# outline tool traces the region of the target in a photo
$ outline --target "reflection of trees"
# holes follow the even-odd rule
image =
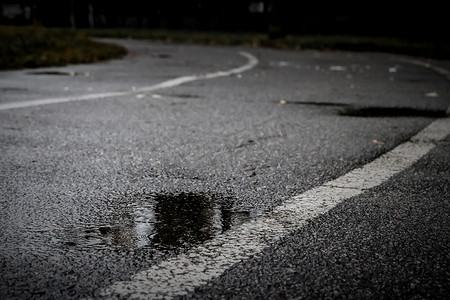
[[[133,249],[150,246],[155,249],[163,250],[184,248],[201,243],[213,237],[230,229],[236,222],[235,214],[232,210],[232,202],[230,198],[212,195],[189,193],[182,193],[178,194],[163,194],[147,197],[145,201],[139,201],[130,205],[129,199],[123,199],[120,205],[116,203],[114,209],[105,211],[104,220],[100,225],[91,224],[85,227],[71,227],[64,230],[62,239],[66,246],[72,246],[103,249],[101,248],[110,247],[125,249]]]
[[[229,201],[226,201],[222,200],[219,204],[221,216],[220,223],[221,221],[221,233],[222,233],[230,229],[232,225],[232,220],[233,214],[231,209],[232,205],[232,203],[230,199],[226,199]]]
[[[159,248],[166,248],[170,249],[199,243],[211,238],[213,234],[214,210],[212,199],[204,195],[200,195],[192,193],[183,193],[176,195],[160,195],[156,197],[156,204],[154,208],[156,222],[154,228],[155,235],[152,242]]]

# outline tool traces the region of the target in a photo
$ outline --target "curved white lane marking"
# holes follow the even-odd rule
[[[325,213],[343,201],[352,197],[357,196],[368,190],[381,184],[412,165],[434,148],[436,144],[450,134],[450,117],[436,120],[409,140],[371,162],[340,177],[292,198],[272,212],[268,213],[241,226],[237,229],[221,235],[186,253],[160,263],[133,276],[131,281],[116,282],[102,291],[101,295],[108,299],[168,299],[186,294],[193,291],[197,287],[220,275],[226,270],[245,259],[257,254],[292,231],[299,229],[310,219]]]
[[[192,81],[200,80],[205,79],[212,79],[220,77],[229,76],[241,73],[249,70],[255,67],[258,63],[258,59],[249,53],[241,51],[239,54],[247,58],[248,62],[243,66],[226,71],[221,71],[200,75],[185,76],[163,82],[152,86],[139,88],[137,91],[142,92],[147,92],[154,91],[160,89],[168,88],[183,84]]]
[[[398,60],[402,62],[411,64],[426,68],[428,68],[443,76],[447,78],[447,80],[450,80],[450,74],[449,70],[446,69],[441,67],[435,66],[427,62],[425,62],[409,58],[396,58],[396,60]]]
[[[179,77],[174,79],[168,80],[161,83],[146,87],[143,87],[133,91],[102,93],[95,93],[83,95],[65,97],[42,99],[19,102],[16,102],[0,104],[0,111],[5,110],[52,104],[69,102],[74,101],[82,101],[106,98],[129,95],[139,92],[148,92],[172,87],[193,81],[207,79],[212,79],[241,73],[249,70],[255,67],[258,63],[258,59],[249,53],[241,51],[239,54],[247,58],[247,63],[239,67],[225,71],[220,71],[212,73]]]

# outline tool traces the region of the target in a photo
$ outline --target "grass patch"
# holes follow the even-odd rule
[[[265,34],[257,33],[240,33],[218,32],[182,31],[184,30],[161,30],[139,29],[124,29],[98,29],[92,30],[86,29],[82,31],[88,35],[95,37],[114,38],[137,39],[142,39],[173,43],[201,44],[210,45],[246,46],[262,46],[261,41],[268,39]]]
[[[83,32],[69,30],[67,29],[51,29],[39,27],[24,27],[0,26],[0,70],[10,69],[33,68],[51,66],[57,66],[70,64],[95,62],[120,57],[126,54],[126,50],[120,46],[96,42]]]
[[[289,35],[284,38],[272,40],[268,38],[267,34],[257,33],[194,32],[188,31],[155,30],[145,29],[97,29],[93,30],[85,29],[78,30],[64,29],[52,29],[40,27],[22,27],[0,26],[0,70],[11,69],[32,68],[80,63],[88,63],[121,57],[126,54],[126,50],[119,46],[96,42],[90,37],[122,38],[142,39],[165,42],[216,45],[221,45],[255,47],[268,47],[282,49],[301,50],[305,49],[326,50],[363,51],[394,53],[434,59],[450,59],[450,45],[446,40],[440,41],[420,41],[402,38],[353,36],[339,35],[307,35],[299,36]]]

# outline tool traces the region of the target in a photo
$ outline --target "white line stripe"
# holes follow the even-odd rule
[[[431,69],[437,73],[450,80],[450,73],[447,69],[439,67],[432,65],[429,63],[413,59],[407,58],[396,58],[396,60],[400,60],[402,62],[411,64],[419,66],[426,68],[430,68]]]
[[[0,111],[5,110],[21,108],[37,106],[50,104],[61,103],[76,101],[89,100],[105,98],[125,95],[130,94],[125,92],[113,92],[109,93],[102,93],[90,94],[78,96],[65,97],[34,100],[19,102],[14,102],[10,103],[0,104]]]
[[[197,248],[192,249],[186,253],[165,261],[133,276],[132,280],[117,282],[102,291],[101,295],[109,299],[127,298],[136,299],[168,299],[191,292],[198,286],[205,284],[210,280],[219,276],[233,265],[258,253],[290,232],[300,228],[310,219],[318,216],[328,211],[346,199],[357,196],[370,189],[383,183],[396,174],[411,166],[435,147],[435,143],[440,141],[450,134],[450,118],[443,118],[435,121],[416,135],[409,141],[402,144],[371,162],[321,186],[294,197],[273,211],[251,221],[235,230],[219,236]]]
[[[137,89],[137,90],[125,92],[98,93],[75,96],[64,97],[34,100],[20,102],[16,102],[0,104],[0,111],[14,109],[37,106],[50,104],[70,102],[73,101],[82,101],[106,98],[129,95],[139,92],[148,92],[177,86],[187,82],[206,79],[210,79],[237,74],[247,71],[255,67],[258,63],[257,58],[246,52],[240,52],[238,53],[248,59],[247,63],[237,68],[226,71],[220,71],[212,73],[188,76],[185,76],[173,79],[154,85]]]
[[[202,75],[186,76],[166,81],[162,83],[155,85],[138,89],[139,92],[146,92],[153,91],[159,89],[167,88],[175,86],[180,85],[187,82],[204,79],[212,79],[220,77],[228,76],[241,73],[249,70],[256,66],[258,62],[257,58],[250,54],[246,52],[241,51],[239,54],[246,57],[248,60],[247,64],[237,68],[226,71],[219,71],[214,73],[210,73]]]

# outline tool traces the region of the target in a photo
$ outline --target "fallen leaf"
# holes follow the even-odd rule
[[[427,97],[438,97],[439,96],[434,90],[433,92],[429,92],[424,95]]]
[[[379,145],[385,145],[383,144],[385,143],[380,141],[375,139],[374,141],[373,139],[373,143]]]
[[[330,66],[329,70],[332,71],[346,71],[346,67],[342,66]]]

